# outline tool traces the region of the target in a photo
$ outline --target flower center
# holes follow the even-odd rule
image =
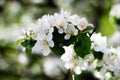
[[[80,25],[83,29],[86,25],[86,23],[85,22],[81,22]]]

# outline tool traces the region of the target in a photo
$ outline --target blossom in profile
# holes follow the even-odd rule
[[[101,33],[96,33],[92,34],[91,38],[90,38],[92,42],[91,47],[91,49],[93,49],[98,52],[101,51],[99,52],[104,52],[106,50],[107,46],[107,38],[106,37],[101,35]]]

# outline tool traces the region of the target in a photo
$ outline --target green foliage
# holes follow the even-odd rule
[[[55,44],[60,44],[65,42],[64,35],[66,34],[62,33],[64,34],[60,34],[59,35],[58,30],[55,26],[54,28],[53,37],[53,42],[54,40]]]
[[[18,44],[24,41],[25,39],[25,37],[21,38],[16,41],[16,44]]]
[[[54,28],[53,37],[54,45],[55,43],[54,47],[50,47],[50,48],[54,54],[59,55],[61,55],[65,52],[63,48],[62,49],[63,45],[64,41],[65,43],[64,36],[66,34],[59,34],[57,28]]]
[[[120,19],[119,19],[115,17],[114,16],[114,20],[117,25],[120,25]]]
[[[72,36],[69,40],[65,40],[64,44],[65,46],[69,46],[70,44],[74,44],[74,43],[76,40],[76,36]]]
[[[100,71],[102,67],[96,67],[96,70],[99,71]]]
[[[56,45],[55,46],[50,48],[54,54],[58,55],[62,55],[64,52],[65,54],[65,52],[64,48],[60,47]]]
[[[83,33],[88,33],[93,30],[93,27],[92,26],[88,26],[84,31],[83,29]]]
[[[65,34],[63,33],[64,34],[60,34],[59,35],[58,30],[57,28],[54,28],[53,37],[54,45],[55,43],[54,47],[49,48],[53,51],[51,52],[55,53],[57,55],[63,55],[61,54],[65,53],[65,51],[63,47],[64,46],[69,46],[69,45],[74,43],[76,39],[76,37],[74,36],[70,36],[72,37],[68,40],[65,40],[64,38]]]
[[[82,57],[83,59],[85,55],[89,54],[90,50],[91,43],[90,38],[91,37],[89,37],[85,34],[80,34],[80,36],[78,36],[78,38],[76,42],[75,41],[74,49],[78,56]]]
[[[101,52],[95,52],[94,50],[93,54],[95,57],[96,58],[100,60],[102,60],[103,56],[103,53]]]
[[[99,28],[99,32],[101,32],[103,36],[110,36],[114,33],[115,29],[113,25],[110,21],[108,15],[103,15],[100,20],[100,25],[99,23],[100,27]]]
[[[68,40],[65,40],[64,38],[65,34],[63,33],[64,34],[60,34],[59,35],[58,30],[57,28],[54,28],[53,36],[53,40],[55,44],[55,46],[50,49],[54,52],[52,53],[54,53],[58,55],[62,55],[65,51],[63,48],[63,46],[68,46],[72,44],[75,44],[74,48],[76,53],[77,53],[78,56],[83,57],[88,54],[89,54],[91,44],[90,39],[90,37],[89,37],[85,34],[90,32],[89,31],[93,30],[93,27],[92,26],[88,26],[80,35],[76,36],[70,36],[72,37]]]
[[[22,46],[25,47],[26,51],[26,54],[29,55],[30,55],[33,47],[37,41],[32,39],[31,37],[30,39],[26,39],[22,42],[21,43]]]

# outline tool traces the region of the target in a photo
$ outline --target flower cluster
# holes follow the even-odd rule
[[[41,18],[37,20],[39,21],[33,26],[32,24],[31,30],[30,28],[26,33],[28,37],[32,37],[32,39],[36,40],[36,43],[34,47],[33,45],[33,50],[31,51],[37,51],[41,53],[43,53],[43,55],[47,55],[51,52],[51,48],[54,48],[54,46],[57,46],[62,44],[66,46],[68,44],[65,41],[70,41],[69,45],[70,44],[75,41],[72,41],[71,43],[70,39],[73,37],[78,36],[80,32],[84,31],[88,27],[93,27],[92,24],[88,23],[88,22],[85,17],[81,18],[79,16],[75,15],[70,15],[69,13],[65,12],[62,10],[61,9],[61,13],[56,13],[53,15],[45,15]],[[62,36],[60,37],[61,39],[56,40],[55,38],[59,38],[59,36]],[[62,48],[62,46],[59,47]],[[61,40],[62,39],[62,42]]]
[[[93,72],[96,68],[97,66],[98,61],[91,52],[90,55],[88,52],[87,56],[86,54],[84,58],[77,55],[77,54],[74,50],[74,45],[71,45],[67,47],[65,46],[64,45],[65,52],[61,57],[62,61],[65,62],[65,66],[66,68],[71,70],[72,71],[76,74],[82,74],[80,73],[84,70],[88,70]],[[94,33],[91,37],[91,43],[92,41],[91,49],[94,49],[96,51],[102,51],[103,50],[105,46],[103,45],[106,45],[106,37],[102,37],[100,33],[98,34]],[[100,43],[99,41],[100,39]]]
[[[28,54],[31,52],[37,52],[41,53],[46,56],[47,55],[52,52],[56,54],[56,55],[60,55],[62,60],[65,64],[65,67],[71,71],[73,73],[80,75],[82,72],[87,70],[92,72],[95,73],[94,75],[101,80],[118,79],[120,74],[120,67],[119,69],[120,63],[120,48],[108,47],[107,40],[107,38],[103,36],[99,33],[93,33],[92,35],[91,31],[93,30],[93,26],[85,19],[87,18],[80,18],[79,16],[75,15],[70,15],[69,13],[62,11],[60,12],[62,13],[56,13],[53,15],[46,15],[39,19],[37,23],[33,25],[31,25],[31,28],[26,31],[24,37],[21,39],[17,41],[22,43],[20,44],[26,49],[26,53]]]
[[[104,35],[103,37],[100,33],[94,33],[93,35],[92,33],[91,39],[90,37],[92,45],[91,46],[91,51],[93,51],[88,54],[83,58],[79,56],[76,55],[78,54],[74,51],[73,46],[74,45],[67,46],[69,47],[63,47],[65,48],[65,52],[61,57],[62,61],[65,63],[65,67],[68,69],[69,69],[75,73],[76,74],[81,74],[83,70],[88,70],[94,73],[95,76],[101,80],[106,80],[115,79],[115,80],[120,78],[119,76],[120,74],[120,67],[119,69],[120,63],[120,47],[116,48],[110,47],[110,49],[107,45],[107,39]],[[97,58],[101,56],[102,56],[102,58]]]
[[[102,55],[102,58],[100,59],[98,59],[96,68],[97,67],[100,67],[100,70],[95,70],[96,75],[95,73],[95,75],[102,80],[104,80],[115,79],[115,80],[119,78],[120,78],[119,76],[120,74],[120,67],[119,69],[120,63],[120,49],[119,47],[115,48],[111,46],[110,49],[107,45],[107,38],[103,36],[102,37],[100,33],[97,34],[95,33],[91,36],[92,44],[95,44],[95,46],[91,45],[91,48],[95,50],[93,51],[96,51],[96,54],[100,54]],[[97,53],[97,52],[101,52],[102,53]],[[95,56],[97,55],[95,55],[93,55]],[[98,57],[94,57],[96,58]],[[99,56],[101,55],[98,55]]]
[[[119,74],[120,76],[120,67],[119,69],[120,63],[120,48],[118,47],[119,48],[114,48],[112,47],[107,49],[109,50],[105,53],[104,53],[102,61],[101,60],[102,65],[102,69],[100,70],[105,70],[101,72],[104,73],[109,71],[113,73],[113,74],[116,78],[120,78]]]
[[[68,70],[69,69],[76,74],[81,74],[82,70],[90,70],[90,71],[94,70],[94,69],[96,66],[96,60],[95,62],[93,54],[89,54],[84,57],[86,58],[84,58],[77,56],[77,55],[73,48],[73,45],[71,45],[67,47],[63,47],[65,48],[65,52],[61,57],[62,61],[65,62],[65,66]]]
[[[91,45],[91,49],[93,49],[98,52],[99,51],[104,52],[106,50],[107,46],[107,38],[106,37],[102,37],[101,34],[102,33],[97,33],[99,34],[94,33],[91,37],[91,41],[93,42]]]

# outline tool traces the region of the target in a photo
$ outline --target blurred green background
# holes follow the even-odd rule
[[[111,7],[115,4],[119,2],[119,0],[0,0],[0,80],[70,80],[70,72],[65,69],[63,64],[58,57],[53,54],[50,55],[46,57],[43,56],[39,53],[33,53],[31,56],[27,57],[24,52],[24,51],[20,45],[16,45],[15,43],[18,38],[22,35],[22,29],[26,28],[26,26],[28,26],[39,18],[46,14],[52,14],[56,12],[60,12],[62,8],[66,11],[70,12],[72,14],[77,14],[81,17],[86,17],[90,23],[92,23],[95,27],[95,31],[97,32],[101,32],[103,36],[104,35],[109,37],[113,34],[116,29],[110,21],[109,14]]]

